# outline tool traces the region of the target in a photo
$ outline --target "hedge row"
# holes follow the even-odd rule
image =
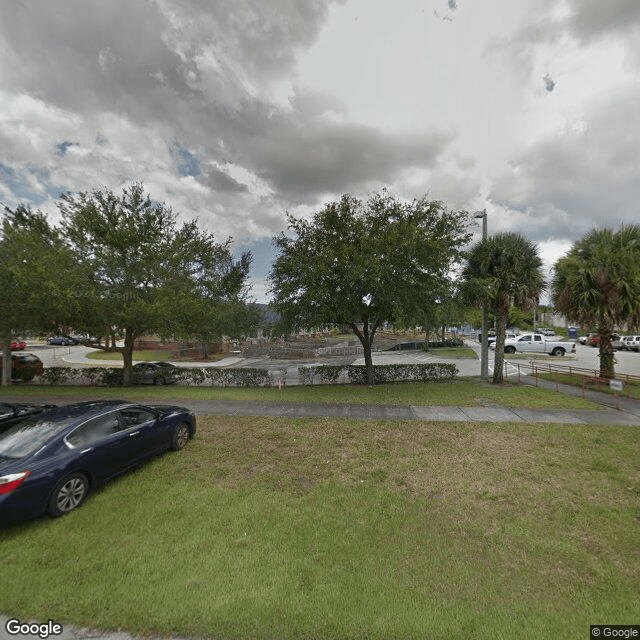
[[[464,340],[457,338],[450,338],[443,341],[431,341],[427,343],[423,343],[422,350],[427,350],[433,348],[442,348],[444,347],[455,348],[464,346]]]
[[[252,368],[223,369],[208,367],[204,368],[180,368],[177,384],[231,387],[248,387],[271,386],[273,382],[268,370]],[[123,386],[123,369],[114,367],[71,368],[65,367],[52,367],[45,369],[42,375],[36,378],[34,382],[42,384],[87,384],[91,386]]]
[[[269,371],[265,369],[251,368],[217,368],[213,367],[195,368],[180,368],[177,383],[189,386],[242,387],[265,387],[284,385],[286,375],[284,370]],[[123,372],[121,368],[100,367],[84,368],[52,367],[44,370],[43,374],[33,381],[38,384],[60,385],[121,386],[123,382]],[[454,364],[434,363],[379,365],[374,366],[374,379],[376,384],[407,381],[435,382],[452,380],[459,372]],[[297,368],[300,384],[312,385],[316,382],[332,384],[340,382],[358,384],[367,384],[366,366],[360,365],[336,366],[326,365]]]
[[[417,364],[375,365],[374,370],[374,382],[378,384],[409,381],[430,382],[451,381],[458,373],[458,369],[454,364],[442,363],[423,363]],[[358,384],[368,384],[367,374],[365,365],[334,366],[330,365],[311,366],[298,368],[300,384],[313,385],[317,377],[320,383],[334,384],[340,381]]]

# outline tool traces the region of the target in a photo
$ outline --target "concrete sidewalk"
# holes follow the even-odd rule
[[[159,400],[150,393],[148,398],[135,401],[152,404],[177,404],[187,407],[199,415],[209,415],[330,418],[385,420],[422,420],[440,422],[503,422],[526,423],[601,424],[640,426],[640,401],[623,398],[615,398],[603,392],[585,391],[585,398],[597,404],[601,408],[589,409],[511,408],[487,401],[480,406],[380,405],[354,404],[297,403],[272,401],[254,401],[167,399]],[[47,397],[3,396],[5,402],[49,402],[61,405],[73,403],[73,398],[52,395]],[[568,385],[559,385],[539,380],[537,385],[571,395],[582,396],[582,390]],[[533,386],[536,380],[530,379],[529,383]]]

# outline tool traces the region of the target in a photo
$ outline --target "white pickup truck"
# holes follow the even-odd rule
[[[537,333],[526,333],[519,336],[505,340],[504,352],[507,354],[516,352],[537,353],[543,353],[550,354],[554,356],[564,356],[566,352],[575,353],[575,342],[567,341],[550,340],[544,335]],[[495,343],[490,346],[495,350]]]

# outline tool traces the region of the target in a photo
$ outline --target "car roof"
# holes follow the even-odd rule
[[[39,415],[39,419],[43,418],[55,420],[63,418],[68,419],[82,418],[85,419],[98,415],[108,410],[131,406],[131,403],[120,400],[105,400],[103,401],[89,401],[60,406],[49,410]]]

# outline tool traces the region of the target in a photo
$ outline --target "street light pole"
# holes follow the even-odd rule
[[[488,380],[488,306],[485,300],[483,304],[482,315],[481,355],[481,380]],[[482,240],[486,242],[487,236],[487,213],[485,209],[474,214],[474,218],[482,218]]]

